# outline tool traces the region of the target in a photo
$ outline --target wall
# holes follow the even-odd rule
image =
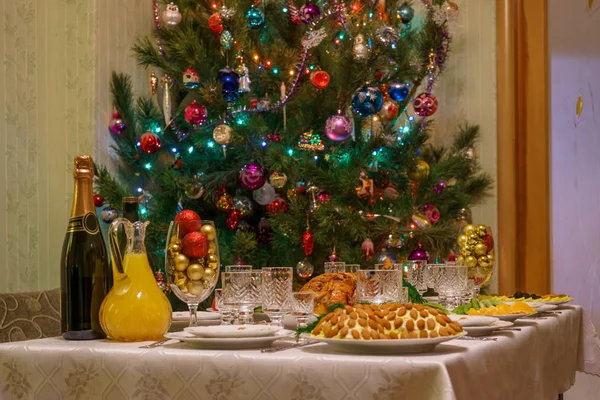
[[[598,180],[600,169],[600,82],[600,44],[597,39],[600,35],[600,2],[596,1],[592,9],[588,10],[588,0],[579,0],[567,8],[563,0],[549,0],[549,44],[551,87],[551,149],[553,249],[553,291],[557,293],[569,293],[575,297],[575,303],[581,304],[592,318],[596,326],[600,328],[600,258],[597,253],[600,240],[600,214],[594,210],[600,202],[600,186]],[[600,378],[579,373],[576,387],[567,393],[565,399],[600,399]],[[575,117],[576,103],[580,94],[583,100],[583,108],[580,118]]]

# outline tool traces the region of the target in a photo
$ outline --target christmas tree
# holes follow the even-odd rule
[[[322,271],[324,261],[335,260],[370,265],[405,257],[447,258],[454,248],[459,227],[470,219],[470,206],[485,197],[493,180],[480,171],[472,150],[479,134],[477,126],[458,127],[453,144],[448,147],[429,146],[433,115],[438,107],[434,87],[444,68],[459,7],[444,0],[422,0],[425,12],[416,14],[411,2],[387,0],[323,1],[278,0],[202,1],[181,0],[167,5],[155,3],[155,36],[140,39],[133,49],[138,62],[150,71],[148,96],[134,100],[129,77],[114,73],[111,84],[116,113],[110,126],[123,173],[119,180],[99,165],[98,192],[117,210],[122,198],[137,191],[142,201],[141,215],[152,222],[147,243],[156,267],[163,265],[167,226],[180,209],[191,209],[217,225],[222,265],[242,262],[260,266],[295,266],[303,278]]]

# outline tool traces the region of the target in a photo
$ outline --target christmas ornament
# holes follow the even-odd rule
[[[239,76],[233,69],[229,68],[224,68],[218,71],[217,79],[221,85],[222,89],[222,94],[225,101],[229,103],[236,101],[238,97],[239,83]],[[225,35],[227,31],[226,31],[222,34]]]
[[[265,206],[273,202],[277,196],[274,188],[270,183],[265,183],[262,187],[257,190],[253,191],[253,197],[256,202],[260,205]]]
[[[176,154],[175,159],[172,164],[171,167],[173,169],[180,169],[183,164],[183,160],[180,154]]]
[[[187,292],[191,295],[195,296],[199,296],[202,292],[204,289],[203,283],[200,281],[188,281],[186,285]]]
[[[310,256],[312,254],[314,247],[314,237],[307,224],[307,228],[303,235],[302,242],[303,249],[306,256]]]
[[[239,94],[251,92],[251,90],[250,86],[251,82],[250,78],[249,71],[245,64],[242,64],[241,70],[242,72],[243,73],[239,74],[241,77],[240,82],[240,86],[238,90]]]
[[[245,17],[248,28],[253,29],[259,29],[263,27],[265,21],[263,12],[259,9],[253,6],[246,12]]]
[[[300,180],[298,181],[297,181],[295,185],[295,189],[298,194],[304,194],[306,190],[306,184],[304,181]]]
[[[269,182],[274,188],[278,189],[282,189],[286,184],[288,179],[286,174],[285,173],[273,172],[269,178]]]
[[[358,196],[364,199],[370,199],[374,194],[374,188],[373,179],[369,179],[367,175],[364,171],[361,171],[360,176],[361,186],[356,188]]]
[[[148,82],[151,95],[155,95],[157,91],[159,81],[154,71],[153,70],[149,77],[149,81]]]
[[[410,92],[410,84],[408,83],[395,82],[388,85],[388,93],[391,99],[395,101],[400,102],[404,101],[408,96]]]
[[[171,98],[171,93],[170,93],[173,82],[171,78],[165,73],[161,79],[160,84],[163,89],[163,101],[162,108],[164,120],[166,125],[169,125],[171,121],[171,113],[172,109]]]
[[[371,239],[367,238],[362,242],[361,247],[361,251],[365,258],[373,257],[374,253],[374,245]]]
[[[397,118],[400,109],[399,104],[392,100],[386,100],[383,104],[382,108],[379,114],[379,115],[383,120],[388,121],[392,121]]]
[[[199,77],[197,73],[194,69],[190,68],[189,68],[184,72],[182,81],[183,79],[184,86],[188,89],[195,89],[199,87]]]
[[[366,118],[362,120],[361,127],[361,133],[364,141],[368,141],[374,137],[379,137],[383,135],[384,131],[383,125],[380,119],[375,117],[373,118]]]
[[[320,14],[320,8],[315,4],[309,1],[300,8],[300,16],[302,21],[307,24],[314,22],[319,18]]]
[[[241,219],[241,212],[233,208],[228,211],[226,218],[226,223],[228,227],[230,230],[234,230],[237,226]]]
[[[363,86],[354,93],[352,100],[352,106],[355,112],[361,116],[370,116],[376,114],[381,110],[384,100],[381,92],[377,87]]]
[[[216,230],[214,226],[210,224],[203,224],[200,230],[203,234],[205,234],[208,240],[211,241],[215,240],[216,236]],[[209,242],[209,253],[214,253],[216,249],[216,246],[214,242]],[[213,249],[211,252],[211,245]]]
[[[399,38],[397,31],[393,27],[384,25],[377,30],[376,35],[377,40],[384,46],[390,46],[395,48]]]
[[[125,130],[126,129],[126,125],[119,113],[115,111],[113,114],[112,118],[109,125],[109,130],[114,133],[118,135],[122,134]]]
[[[246,221],[243,220],[239,222],[236,228],[238,230],[244,232],[253,232],[254,230],[252,226]]]
[[[426,73],[430,75],[434,74],[436,71],[437,66],[436,63],[436,53],[435,53],[432,48],[429,54],[429,62],[426,68]]]
[[[325,147],[321,138],[319,134],[314,133],[313,130],[311,130],[302,134],[300,138],[297,147],[303,150],[316,151],[323,151]]]
[[[189,260],[187,256],[183,254],[177,254],[173,259],[172,261],[172,265],[175,270],[175,271],[182,272],[186,271],[187,268],[189,264]]]
[[[272,232],[270,226],[270,224],[267,218],[263,217],[260,221],[258,225],[258,229],[257,240],[260,243],[265,244],[269,242],[271,240],[272,236]]]
[[[195,212],[191,210],[182,210],[175,217],[174,221],[179,227],[179,233],[180,237],[183,237],[189,233],[195,231],[199,230],[201,226],[201,219],[199,215]]]
[[[112,223],[114,219],[115,219],[119,216],[117,212],[114,208],[110,207],[106,207],[102,209],[101,213],[101,217],[104,222],[108,224]]]
[[[207,112],[206,107],[197,104],[196,100],[192,100],[194,101],[184,109],[184,117],[187,123],[194,125],[202,125],[206,121],[207,117]]]
[[[306,189],[310,196],[309,211],[313,212],[319,208],[319,203],[317,203],[317,193],[320,189],[316,186],[311,184],[307,189]]]
[[[331,198],[329,193],[327,191],[323,190],[321,190],[317,196],[317,198],[320,202],[324,203],[328,203],[329,202]]]
[[[434,224],[438,222],[440,218],[440,214],[439,209],[435,206],[431,204],[427,204],[422,207],[422,211],[427,219],[431,224]]]
[[[161,142],[159,137],[151,131],[147,131],[141,136],[139,141],[141,150],[146,153],[151,154],[155,153],[159,150],[161,146]]]
[[[402,22],[402,23],[407,24],[409,24],[412,20],[414,16],[414,9],[410,6],[406,4],[400,6],[397,11],[397,14]]]
[[[216,274],[215,269],[209,268],[205,268],[204,273],[204,281],[207,282],[211,282],[215,280],[216,278]]]
[[[186,271],[188,278],[193,281],[197,281],[201,280],[204,276],[204,267],[199,264],[196,263],[194,264],[189,265]]]
[[[460,247],[458,261],[464,263],[468,268],[468,274],[470,279],[474,280],[477,292],[479,287],[488,283],[493,274],[493,269],[495,262],[493,238],[491,234],[491,230],[485,225],[481,225],[475,226],[471,224],[464,225],[462,233],[457,237],[457,242]]]
[[[436,194],[440,194],[444,192],[447,186],[446,182],[442,181],[439,182],[439,183],[434,186],[433,190]]]
[[[104,205],[104,199],[101,195],[97,194],[94,194],[93,197],[93,201],[96,208],[98,208]]]
[[[431,224],[424,214],[420,213],[416,213],[412,215],[411,219],[414,225],[419,229],[427,229],[431,228]]]
[[[299,277],[304,278],[304,279],[309,278],[313,275],[314,271],[314,266],[309,261],[305,259],[306,260],[300,261],[298,262],[296,266],[296,271]]]
[[[471,224],[472,222],[472,214],[470,209],[468,208],[461,208],[457,214],[456,218],[457,220],[466,222],[467,224]]]
[[[318,70],[311,73],[310,78],[311,83],[318,89],[324,89],[329,85],[330,81],[330,76],[327,72],[322,70]]]
[[[434,95],[428,94],[424,92],[417,96],[413,101],[413,106],[415,113],[420,116],[425,117],[433,115],[436,111],[438,106],[438,102]]]
[[[421,244],[419,243],[417,248],[410,253],[408,257],[408,260],[415,261],[422,260],[429,261],[429,254],[423,249]]]
[[[215,242],[210,239],[209,240],[208,254],[215,254],[216,252],[216,246]],[[209,226],[213,227],[210,225],[206,225],[204,226]],[[216,231],[215,233],[215,238],[216,236]],[[214,227],[213,230],[214,232]],[[208,234],[207,237],[208,239]]]
[[[338,114],[328,118],[325,125],[325,132],[328,138],[334,141],[344,141],[348,139],[352,134],[352,124],[349,118],[341,113],[341,110],[338,110]]]
[[[167,250],[168,254],[169,257],[172,258],[174,257],[181,252],[181,246],[180,242],[175,242],[177,243],[170,243]]]
[[[223,20],[226,21],[232,20],[236,13],[236,9],[232,7],[227,7],[223,4],[219,10],[219,12]]]
[[[280,198],[278,198],[275,200],[266,207],[268,212],[274,215],[275,216],[281,212],[282,213],[286,213],[288,210],[288,206],[285,200]]]
[[[246,218],[252,215],[254,210],[254,206],[252,202],[248,197],[244,196],[237,196],[233,198],[233,204],[232,208],[240,212],[241,218]]]
[[[168,26],[172,27],[177,25],[181,22],[182,16],[179,10],[178,6],[172,2],[167,5],[165,10],[162,13],[162,18],[164,23]]]
[[[231,209],[231,208],[233,204],[233,199],[229,194],[225,193],[224,193],[219,196],[216,203],[216,206],[219,211],[225,212]]]
[[[209,28],[213,33],[218,35],[222,33],[224,29],[223,24],[223,22],[221,16],[219,12],[216,12],[210,16],[208,20],[208,24]]]
[[[430,167],[428,163],[421,159],[418,159],[415,165],[415,167],[413,171],[408,174],[409,178],[415,181],[421,181],[427,179],[429,176],[430,171]]]
[[[169,287],[168,282],[165,276],[162,271],[156,271],[154,275],[158,286],[165,294],[168,294],[170,290]]]
[[[336,262],[338,258],[336,252],[335,247],[332,251],[332,252],[328,257],[329,261],[332,262]]]
[[[186,189],[186,193],[187,197],[193,200],[197,200],[202,198],[205,193],[205,188],[197,182],[195,182],[189,185],[188,185]]]
[[[223,145],[227,145],[230,143],[233,130],[230,126],[223,124],[216,126],[213,132],[213,138],[217,144]]]
[[[385,198],[391,200],[395,200],[399,197],[399,193],[395,188],[390,186],[390,187],[385,188],[383,193],[384,197]]]
[[[295,5],[293,0],[286,0],[286,7],[288,10],[288,14],[290,18],[290,20],[293,24],[298,25],[302,21],[299,10],[298,9]]]
[[[199,258],[203,257],[207,254],[208,250],[208,240],[205,234],[200,232],[192,231],[184,236],[182,240],[182,251],[186,256],[194,258]]]
[[[370,54],[370,49],[367,47],[365,38],[362,34],[358,34],[354,40],[353,46],[352,50],[354,59],[359,61],[368,59]]]
[[[263,169],[259,164],[251,163],[246,165],[240,170],[239,177],[240,183],[243,188],[247,190],[256,190],[262,187],[266,182],[266,177],[265,173]]]
[[[221,46],[226,50],[230,49],[233,42],[233,36],[229,30],[224,30],[222,34],[221,33],[220,42]]]

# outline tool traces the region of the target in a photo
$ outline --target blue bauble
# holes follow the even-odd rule
[[[375,87],[363,86],[354,93],[352,100],[352,105],[355,112],[361,116],[370,116],[376,114],[381,110],[384,100],[383,95],[379,89]]]
[[[402,102],[408,97],[410,89],[410,83],[405,83],[395,82],[388,85],[388,93],[390,97],[394,100],[398,102]]]
[[[239,76],[233,69],[229,68],[224,68],[219,70],[217,78],[222,87],[222,94],[226,102],[234,102],[238,99],[239,80]]]
[[[401,6],[397,9],[397,13],[401,20],[404,24],[407,24],[411,22],[414,16],[414,9],[410,6],[406,4]]]
[[[258,29],[263,27],[265,21],[263,12],[259,9],[253,6],[246,12],[245,17],[248,28],[253,29]]]

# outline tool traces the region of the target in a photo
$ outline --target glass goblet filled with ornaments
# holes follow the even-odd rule
[[[197,326],[197,306],[208,297],[214,290],[219,277],[220,264],[219,249],[215,225],[212,221],[202,220],[198,214],[190,209],[179,212],[169,227],[166,244],[165,267],[167,274],[167,280],[172,291],[179,299],[188,305],[190,312],[190,326]]]

